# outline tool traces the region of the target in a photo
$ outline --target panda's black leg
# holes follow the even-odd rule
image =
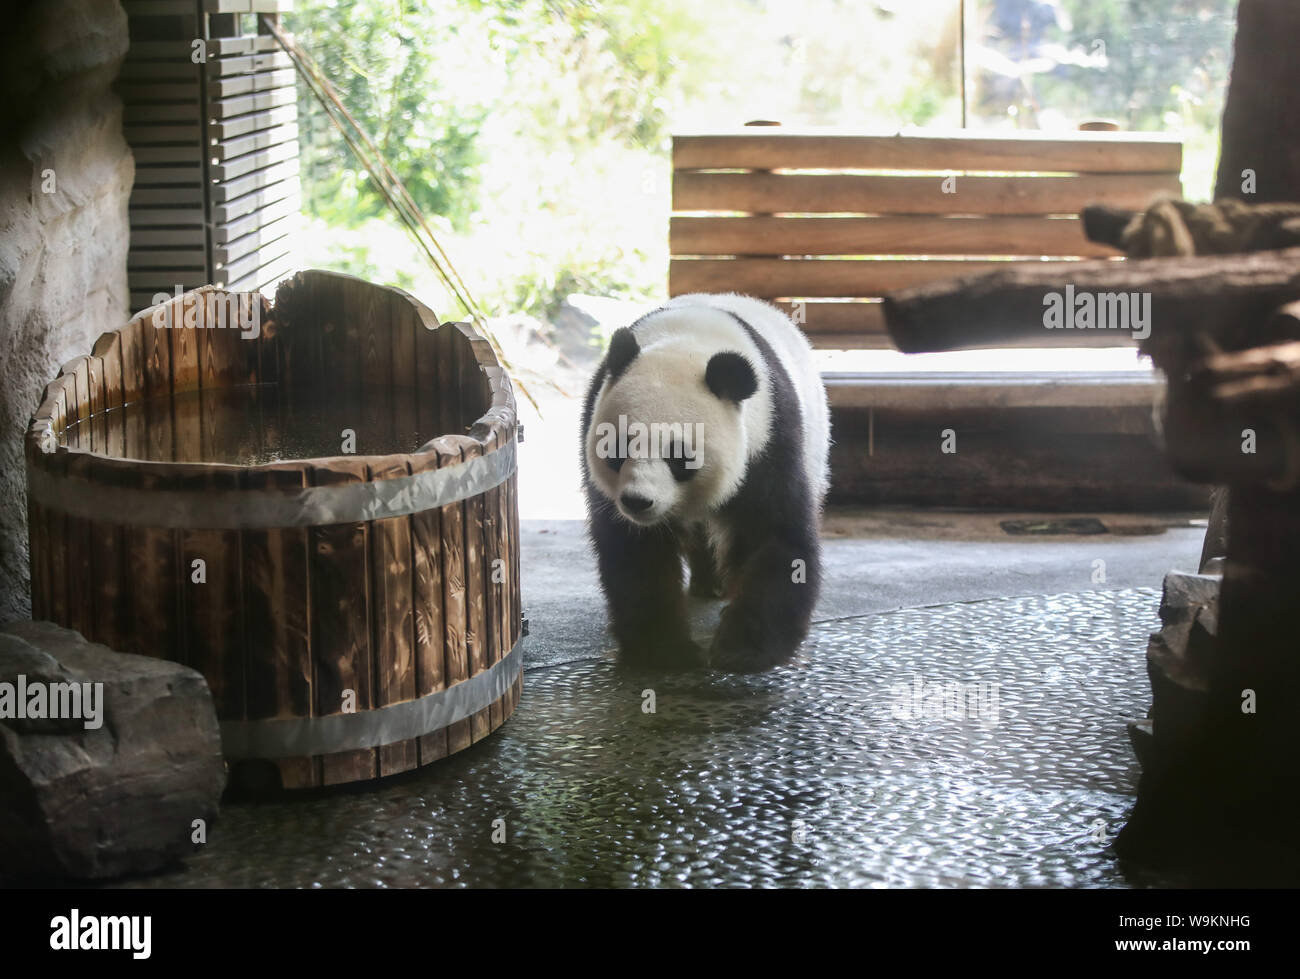
[[[690,577],[688,592],[691,596],[703,598],[716,598],[724,594],[724,579],[719,570],[711,542],[706,531],[702,525],[697,525],[690,533],[690,539],[687,552]]]
[[[590,519],[591,536],[596,548],[601,582],[607,598],[612,630],[618,643],[622,662],[635,667],[662,669],[687,669],[703,665],[704,651],[690,638],[682,580],[681,554],[675,537],[667,527],[640,528],[630,525],[610,512],[607,506],[595,505]]]
[[[820,585],[820,549],[816,536],[794,535],[783,538],[773,537],[757,543],[747,554],[741,568],[738,595],[723,612],[709,655],[710,665],[717,670],[745,673],[761,672],[786,662],[792,658],[807,634]]]

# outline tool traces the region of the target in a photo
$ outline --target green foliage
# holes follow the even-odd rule
[[[340,92],[340,99],[379,148],[422,210],[462,223],[476,208],[477,169],[481,160],[476,142],[487,107],[451,94],[440,71],[439,49],[455,40],[456,22],[434,16],[428,5],[412,0],[368,0],[359,3],[334,0],[301,0],[286,23]],[[309,212],[333,223],[353,227],[386,211],[384,200],[306,87],[299,86],[299,117],[303,130],[304,184]]]

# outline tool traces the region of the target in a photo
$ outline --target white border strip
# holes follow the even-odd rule
[[[221,722],[223,753],[229,759],[302,757],[378,747],[434,733],[489,707],[509,690],[522,671],[523,637],[507,656],[482,673],[418,699],[384,707],[321,717]]]
[[[286,491],[264,490],[145,490],[108,486],[71,477],[57,477],[32,464],[28,464],[28,497],[42,507],[87,519],[155,528],[224,530],[312,526],[369,521],[418,513],[479,495],[506,481],[516,468],[516,446],[513,438],[496,451],[444,468],[395,478]]]

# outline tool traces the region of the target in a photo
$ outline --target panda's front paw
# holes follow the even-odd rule
[[[733,604],[724,612],[709,652],[709,665],[716,670],[735,673],[756,673],[765,671],[788,662],[796,652],[798,645],[766,628],[762,620],[734,611],[737,607]]]
[[[680,640],[638,645],[620,649],[620,664],[632,669],[660,672],[682,672],[701,668],[707,663],[704,648],[688,638]]]

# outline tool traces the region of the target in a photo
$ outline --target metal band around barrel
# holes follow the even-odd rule
[[[158,528],[199,529],[244,529],[326,525],[369,521],[421,512],[476,496],[501,484],[516,470],[516,445],[512,439],[495,451],[448,467],[394,478],[306,488],[294,491],[262,490],[179,490],[115,487],[52,475],[37,466],[28,466],[28,496],[41,506],[83,518]]]
[[[308,718],[221,722],[223,753],[227,758],[280,758],[319,755],[384,746],[433,733],[489,707],[509,690],[522,670],[522,637],[508,655],[485,671],[445,689],[408,702],[351,713]]]

